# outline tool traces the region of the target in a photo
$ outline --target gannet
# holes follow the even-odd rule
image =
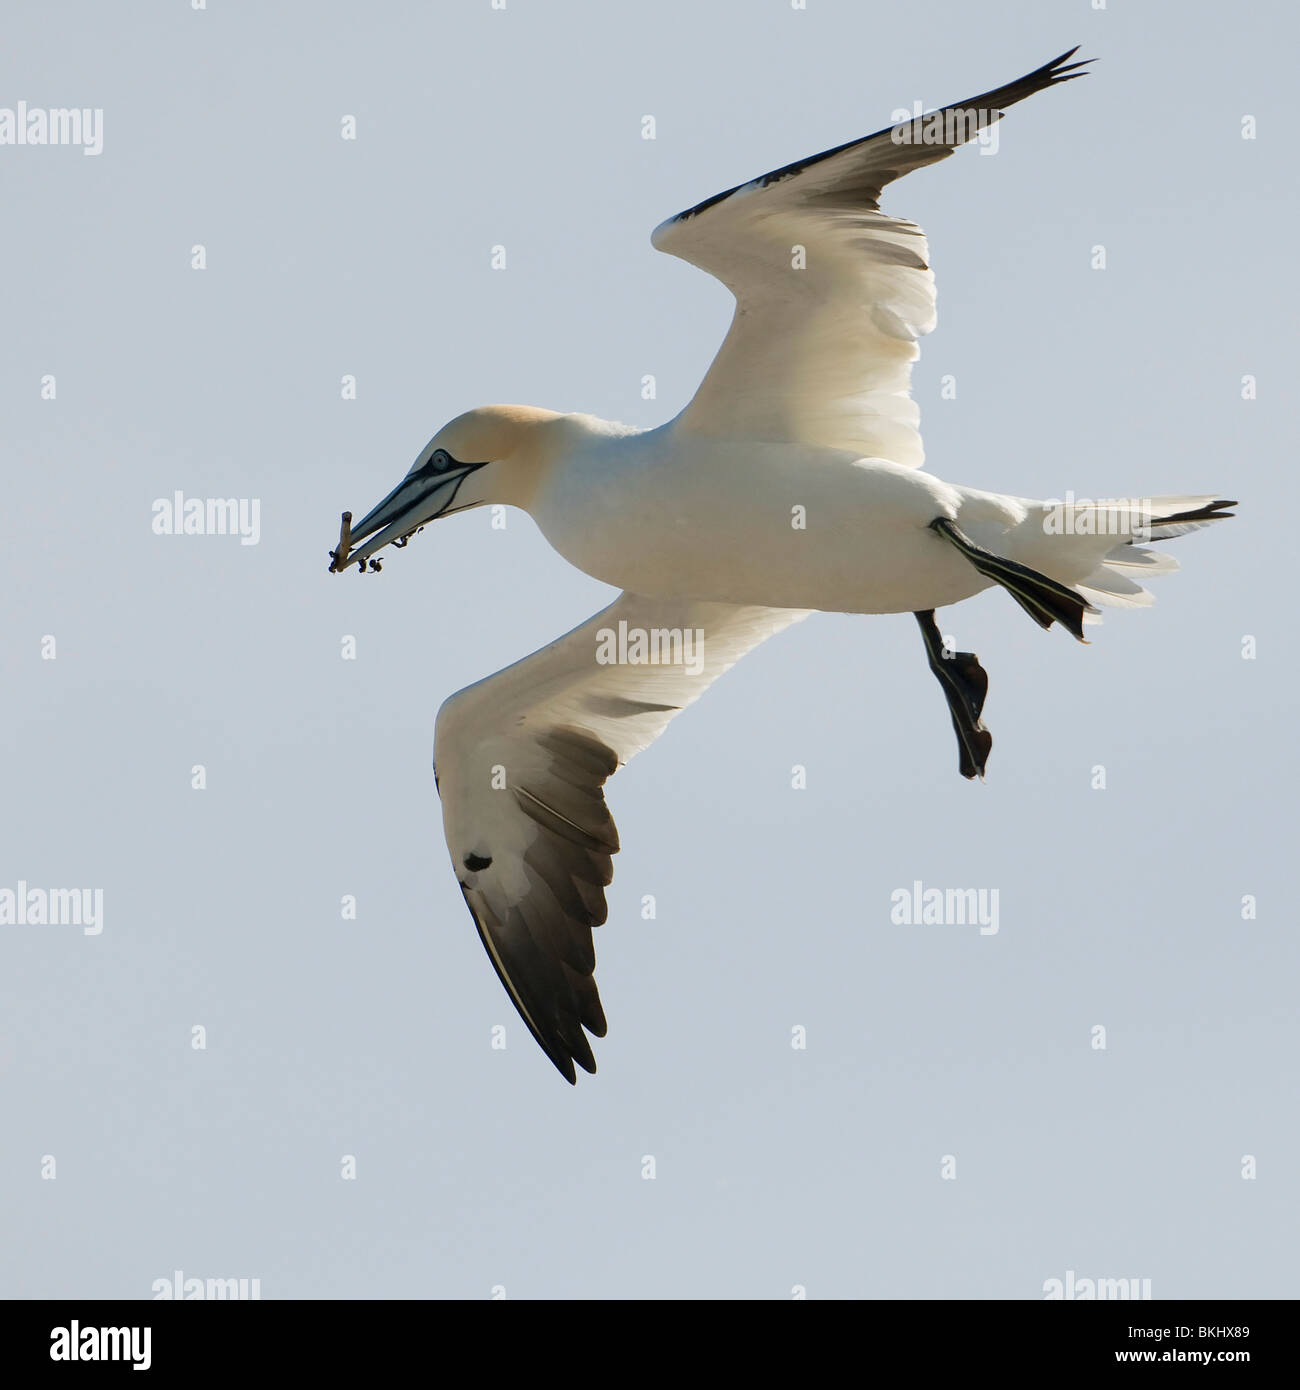
[[[464,412],[434,434],[402,481],[353,528],[347,512],[330,570],[379,568],[376,551],[405,542],[428,522],[491,503],[526,510],[556,551],[587,574],[624,592],[610,606],[540,651],[449,697],[436,715],[434,767],[452,865],[487,954],[530,1033],[567,1081],[597,1068],[587,1035],[605,1036],[607,1024],[594,980],[593,928],[603,923],[618,837],[603,795],[603,783],[748,650],[811,612],[914,613],[956,729],[961,775],[982,778],[992,741],[981,720],[988,679],[975,654],[946,649],[933,612],[999,584],[1045,630],[1058,622],[1078,639],[1100,605],[1143,606],[1152,598],[1137,580],[1177,566],[1139,542],[1179,535],[1230,515],[1213,494],[1080,504],[1075,508],[950,484],[924,471],[917,407],[908,394],[918,339],[935,327],[935,283],[922,228],[878,209],[886,184],[945,157],[1033,93],[1083,75],[1073,49],[1015,82],[775,170],[696,204],[655,228],[651,245],[715,275],[737,300],[731,327],[696,395],[674,420],[642,431],[586,415],[499,404]]]

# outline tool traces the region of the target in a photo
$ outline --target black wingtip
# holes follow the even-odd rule
[[[576,1073],[572,1058],[564,1051],[556,1048],[543,1039],[534,1030],[533,1035],[547,1057],[563,1078],[572,1086],[576,1086]]]
[[[1149,525],[1156,531],[1161,527],[1179,524],[1232,518],[1235,514],[1225,510],[1240,504],[1235,500],[1221,499],[1212,502],[1202,507],[1153,519]]]
[[[1079,49],[1075,46],[1042,66],[1004,85],[943,109],[990,113],[991,120],[998,117],[992,113],[1002,113],[1009,107],[1051,86],[1087,74],[1086,69],[1095,60],[1087,59],[1071,63],[1067,62]]]
[[[562,1076],[574,1087],[577,1083],[575,1064],[588,1074],[595,1075],[597,1068],[596,1061],[580,1025],[578,1025],[576,1039],[570,1036],[560,1036],[553,1041],[544,1039],[534,1033],[536,1039]]]
[[[1083,68],[1096,61],[1096,59],[1085,59],[1068,65],[1066,61],[1079,51],[1081,45],[1076,45],[1036,70],[1036,74],[1049,74],[1055,78],[1062,74]]]
[[[1077,45],[1044,65],[995,93],[988,94],[990,98],[1002,97],[1005,104],[1009,105],[1052,85],[1088,75],[1088,69],[1095,59],[1085,59],[1071,63],[1066,61],[1080,50]],[[990,100],[990,105],[996,105],[996,101]]]
[[[458,879],[461,892],[493,969],[529,1032],[543,1052],[570,1085],[576,1086],[576,1074],[573,1058],[568,1054],[573,1045],[562,1037],[548,1038],[536,1028],[518,998],[490,943],[486,925],[475,909],[467,885]],[[586,1051],[586,1059],[579,1057],[577,1062],[589,1073],[595,1073],[596,1065],[579,1023],[578,1034]]]

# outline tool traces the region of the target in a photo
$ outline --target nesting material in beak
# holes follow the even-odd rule
[[[340,537],[337,549],[330,552],[331,560],[328,572],[341,572],[346,568],[348,561],[348,555],[351,548],[351,527],[352,515],[350,511],[343,511],[341,519]]]

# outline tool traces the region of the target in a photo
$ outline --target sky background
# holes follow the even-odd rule
[[[1298,1296],[1296,890],[1295,315],[1294,8],[1273,3],[937,3],[925,9],[850,0],[709,0],[397,3],[15,4],[6,6],[0,105],[103,107],[104,150],[0,146],[5,307],[0,363],[6,599],[0,611],[4,752],[0,887],[101,887],[104,928],[0,925],[0,1294],[148,1298],[156,1278],[259,1278],[262,1297],[816,1297],[1039,1298],[1051,1278],[1149,1278],[1155,1298]],[[487,510],[445,521],[367,580],[325,572],[341,509],[365,512],[395,484],[442,422],[474,404],[512,400],[657,425],[686,403],[728,325],[730,297],[699,271],[650,250],[653,225],[724,187],[887,124],[896,108],[954,102],[1016,77],[1077,43],[1096,73],[1012,109],[992,158],[969,149],[890,188],[884,208],[925,226],[938,279],[939,323],[914,374],[929,467],[952,481],[1039,498],[1209,492],[1242,499],[1240,519],[1171,544],[1182,565],[1147,612],[1110,611],[1088,647],[1038,629],[997,590],[940,616],[990,672],[988,783],[963,783],[947,713],[911,617],[815,616],[756,650],[606,789],[622,838],[596,972],[611,1029],[571,1090],[525,1032],[483,952],[448,863],[430,764],[434,715],[444,697],[569,630],[613,595],[554,555],[522,512],[494,532]],[[175,493],[260,500],[261,539],[153,534],[153,502]],[[999,890],[999,928],[892,925],[891,893],[913,884]]]

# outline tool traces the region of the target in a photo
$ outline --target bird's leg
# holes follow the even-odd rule
[[[1021,607],[1045,630],[1057,620],[1079,640],[1083,642],[1082,621],[1084,613],[1094,613],[1098,610],[1072,589],[1031,568],[987,550],[973,542],[948,517],[939,517],[930,523],[931,528],[959,550],[978,572],[1006,589]]]
[[[914,613],[925,643],[930,668],[940,683],[948,704],[959,747],[959,768],[962,776],[971,779],[978,775],[983,778],[987,759],[992,748],[992,737],[980,719],[988,687],[988,676],[972,652],[947,652],[932,609]]]

